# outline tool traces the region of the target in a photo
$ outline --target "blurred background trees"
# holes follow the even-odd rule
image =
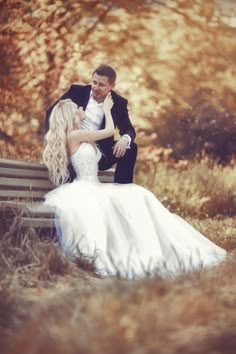
[[[2,149],[10,150],[19,157],[30,159],[40,159],[44,134],[44,121],[46,108],[66,90],[72,82],[89,84],[93,69],[102,62],[110,63],[117,70],[118,76],[116,90],[129,99],[130,114],[138,132],[137,140],[140,146],[168,149],[170,155],[177,159],[184,159],[207,154],[213,156],[219,161],[228,161],[236,152],[236,87],[235,80],[236,66],[236,29],[230,21],[225,21],[223,1],[215,0],[169,0],[165,1],[143,0],[128,2],[124,0],[96,1],[85,0],[81,1],[65,0],[66,1],[35,0],[31,1],[3,0],[0,4],[1,29],[0,38],[1,63],[0,68],[0,103],[2,108],[0,114],[0,135]],[[230,0],[226,1],[230,17],[233,13],[234,8],[230,9]]]

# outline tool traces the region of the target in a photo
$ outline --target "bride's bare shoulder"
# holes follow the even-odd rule
[[[72,155],[78,148],[81,143],[80,138],[79,140],[79,135],[78,130],[77,130],[70,132],[70,133],[68,137],[68,146],[69,154]]]

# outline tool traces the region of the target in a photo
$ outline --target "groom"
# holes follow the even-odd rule
[[[133,179],[133,173],[137,155],[137,146],[134,142],[136,134],[129,117],[127,105],[128,101],[124,98],[113,91],[116,80],[116,72],[111,66],[105,65],[101,65],[93,72],[91,85],[79,85],[73,84],[65,94],[51,106],[47,109],[45,126],[47,131],[49,128],[49,119],[52,109],[60,100],[69,98],[79,106],[83,107],[86,117],[82,122],[82,128],[89,130],[98,130],[105,127],[105,121],[103,109],[103,103],[106,96],[110,91],[114,103],[111,111],[115,126],[119,128],[120,138],[116,142],[113,137],[101,140],[97,142],[103,155],[99,163],[99,170],[106,170],[116,163],[114,182],[119,183],[132,183]],[[75,177],[75,173],[71,165],[68,167],[72,181]]]

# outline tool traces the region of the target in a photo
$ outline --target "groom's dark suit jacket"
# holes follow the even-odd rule
[[[120,135],[128,134],[131,138],[132,142],[135,138],[136,134],[129,117],[127,105],[128,105],[128,101],[124,98],[113,91],[111,92],[112,98],[114,103],[111,111],[115,126],[119,128]],[[46,115],[46,120],[45,124],[46,132],[49,128],[49,119],[51,112],[53,108],[58,102],[60,100],[69,98],[79,106],[82,106],[84,110],[85,110],[89,100],[90,96],[91,89],[91,85],[79,85],[73,84],[65,94],[51,106],[48,109]],[[98,142],[101,149],[105,154],[113,146],[114,142],[114,136],[106,139],[101,140]],[[104,128],[105,124],[105,119],[103,119],[102,128]]]

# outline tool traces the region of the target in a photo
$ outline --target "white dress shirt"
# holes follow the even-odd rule
[[[88,104],[85,110],[85,114],[86,118],[81,122],[82,129],[89,130],[99,130],[101,127],[104,115],[103,105],[104,103],[103,102],[99,103],[93,98],[92,90],[91,90],[89,99]],[[128,137],[128,144],[127,149],[130,149],[131,137],[127,134],[122,135]]]
[[[99,130],[101,127],[104,115],[103,106],[103,102],[99,103],[93,98],[92,92],[91,90],[89,101],[87,106],[85,110],[85,114],[86,118],[82,121],[81,125],[83,129],[88,130]]]

